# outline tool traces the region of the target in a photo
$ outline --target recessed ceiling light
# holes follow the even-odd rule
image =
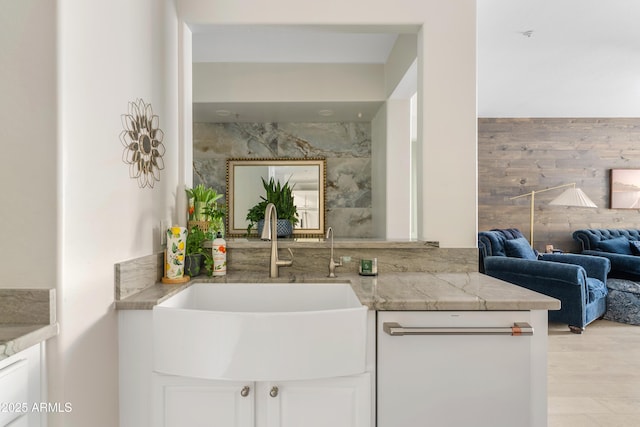
[[[215,111],[215,114],[221,117],[227,117],[231,115],[232,113],[231,111],[223,109],[221,109]]]
[[[334,114],[333,110],[328,109],[318,110],[318,114],[324,117],[329,117],[333,115]]]

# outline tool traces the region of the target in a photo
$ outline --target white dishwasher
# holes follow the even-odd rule
[[[377,319],[377,427],[521,427],[546,426],[546,377],[541,381],[534,380],[533,375],[546,374],[546,355],[541,370],[534,369],[533,330],[531,323],[532,312],[526,311],[379,311]],[[544,383],[544,403],[538,404],[532,393],[533,383]],[[536,409],[544,408],[545,414],[535,413]]]

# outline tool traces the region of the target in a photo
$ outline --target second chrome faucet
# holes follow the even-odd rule
[[[330,246],[331,244],[330,254],[329,269],[329,273],[328,277],[333,278],[337,277],[335,273],[335,269],[336,267],[340,267],[343,265],[342,262],[342,257],[340,257],[340,262],[336,263],[334,260],[333,246],[334,242],[333,237],[333,232],[332,227],[328,227],[326,237],[327,240],[331,235],[331,241]]]

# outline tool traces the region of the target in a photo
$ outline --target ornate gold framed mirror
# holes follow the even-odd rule
[[[234,237],[245,236],[250,221],[246,219],[248,211],[262,200],[260,196],[266,196],[262,180],[268,181],[272,178],[276,181],[282,183],[288,182],[291,187],[298,216],[298,222],[293,229],[293,237],[315,237],[324,235],[325,227],[326,160],[321,158],[233,158],[227,160],[227,191],[226,195],[227,205],[227,235]],[[252,230],[252,235],[256,235],[255,226]]]

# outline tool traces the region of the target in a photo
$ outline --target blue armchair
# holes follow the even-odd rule
[[[606,308],[606,297],[607,293],[606,280],[610,267],[610,261],[603,257],[569,254],[537,254],[530,247],[525,237],[516,229],[484,231],[478,234],[478,244],[480,256],[480,271],[491,276],[561,300],[561,309],[557,311],[549,311],[549,320],[568,324],[571,331],[580,334],[590,322],[604,315]]]

